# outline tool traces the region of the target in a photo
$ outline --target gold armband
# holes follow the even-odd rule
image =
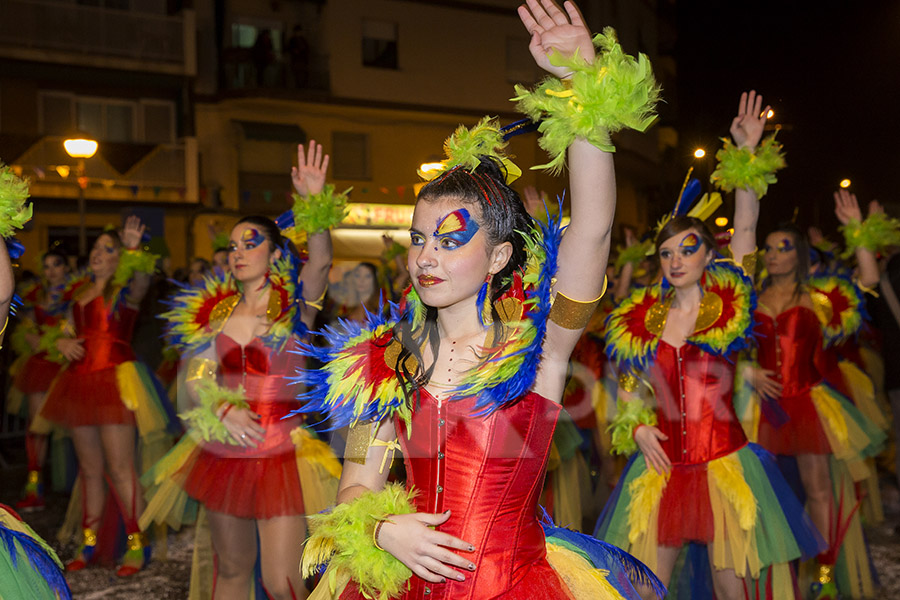
[[[624,391],[630,393],[636,391],[639,385],[640,381],[635,375],[624,372],[619,375],[618,379],[619,387]]]
[[[319,298],[313,301],[304,301],[307,306],[314,308],[320,311],[324,310],[324,303],[328,288],[327,285],[319,297]]]
[[[196,381],[204,379],[215,380],[218,367],[217,362],[210,359],[198,357],[194,357],[189,360],[187,368],[186,382]]]
[[[344,454],[344,460],[365,466],[369,446],[371,446],[373,423],[359,423],[350,427],[347,436]]]
[[[743,256],[741,265],[744,270],[746,275],[753,279],[756,279],[756,272],[758,257],[758,249],[754,249],[754,251]]]
[[[557,292],[549,314],[549,320],[563,328],[573,330],[581,329],[587,326],[606,290],[607,281],[604,277],[603,288],[599,297],[592,301],[587,302],[574,300],[568,297],[561,292]]]

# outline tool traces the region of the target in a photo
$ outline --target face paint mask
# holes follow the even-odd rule
[[[440,247],[450,250],[458,248],[468,243],[479,230],[479,226],[470,216],[466,209],[460,209],[450,213],[444,217],[437,223],[437,227],[433,235],[438,241]]]
[[[261,245],[265,238],[257,229],[253,228],[249,228],[244,230],[241,236],[241,241],[246,245],[252,244],[255,247]]]
[[[694,233],[690,233],[679,243],[679,247],[688,253],[692,254],[698,251],[704,242]]]
[[[786,238],[780,240],[776,248],[780,252],[784,253],[785,252],[789,252],[795,249],[790,239]]]

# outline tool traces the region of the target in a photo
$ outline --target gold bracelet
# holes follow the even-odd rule
[[[635,375],[624,372],[619,375],[618,380],[619,386],[623,391],[631,393],[638,389],[640,381]]]
[[[373,530],[373,541],[375,548],[384,552],[384,548],[381,547],[378,542],[378,536],[380,532],[382,526],[386,521],[386,519],[381,519],[377,521],[377,522]]]
[[[198,357],[194,357],[189,360],[187,368],[187,374],[185,380],[187,382],[195,381],[203,379],[215,380],[218,364],[216,361],[210,359]]]
[[[607,282],[604,277],[604,284],[600,296],[591,301],[579,301],[571,299],[561,292],[557,292],[549,314],[549,320],[563,328],[573,330],[583,329],[590,321],[597,306],[605,293]]]

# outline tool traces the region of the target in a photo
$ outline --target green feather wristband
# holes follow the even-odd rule
[[[781,144],[776,141],[774,134],[762,141],[754,153],[748,148],[737,148],[728,138],[723,138],[724,145],[716,154],[718,165],[710,177],[710,181],[723,191],[729,192],[739,188],[752,189],[760,199],[766,194],[769,185],[778,182],[774,172],[786,166]]]
[[[618,255],[614,264],[616,270],[620,269],[627,264],[637,264],[647,258],[648,252],[652,253],[653,245],[653,240],[648,240],[644,242],[633,244],[624,249],[620,247],[618,249]]]
[[[394,241],[391,246],[392,247],[386,249],[382,254],[382,260],[385,262],[389,262],[400,256],[402,256],[407,252],[407,248],[398,242]]]
[[[125,249],[121,253],[118,265],[111,282],[115,286],[126,286],[136,272],[151,273],[155,271],[157,261],[160,257],[157,255],[138,249]]]
[[[358,585],[364,597],[385,600],[400,595],[412,573],[408,568],[391,554],[375,546],[373,535],[378,522],[384,520],[390,515],[407,514],[415,512],[412,500],[415,495],[414,490],[406,491],[400,484],[389,484],[380,492],[366,492],[351,502],[337,505],[330,512],[307,516],[311,533],[304,550],[301,565],[301,574],[305,577],[312,577],[317,571],[319,566],[330,562],[329,577],[338,579],[338,573],[348,574]]]
[[[332,228],[339,224],[345,217],[348,211],[347,206],[348,199],[347,194],[352,188],[350,188],[339,194],[334,193],[334,185],[327,183],[319,194],[312,194],[305,198],[297,194],[293,194],[294,203],[293,208],[295,228],[311,234],[318,233]]]
[[[617,414],[613,419],[609,428],[611,435],[611,444],[613,452],[624,455],[631,455],[639,449],[633,438],[633,432],[640,425],[656,425],[657,421],[655,411],[646,407],[638,400],[625,401],[617,400]]]
[[[872,213],[861,223],[854,219],[850,220],[847,225],[841,226],[840,229],[844,236],[846,244],[846,249],[840,256],[845,259],[853,255],[857,248],[863,248],[873,252],[877,252],[887,247],[900,245],[900,221],[888,217],[882,213]]]
[[[567,67],[572,71],[571,78],[565,81],[554,78],[546,78],[532,92],[519,85],[515,86],[517,109],[536,121],[540,120],[541,146],[552,157],[550,162],[532,169],[547,169],[553,174],[558,174],[564,166],[566,149],[579,136],[607,153],[615,151],[609,135],[625,128],[644,131],[656,120],[655,105],[659,98],[660,89],[654,77],[649,59],[641,53],[636,59],[623,51],[612,28],[605,28],[603,33],[595,36],[593,42],[599,52],[592,63],[588,63],[577,54],[567,58],[555,53],[550,58],[552,65]]]
[[[61,364],[65,363],[66,359],[58,349],[56,344],[58,340],[66,336],[61,326],[52,326],[40,327],[41,335],[39,343],[39,350],[47,352],[47,359],[53,362]]]
[[[31,334],[40,335],[40,330],[36,323],[31,319],[25,318],[12,332],[9,339],[10,346],[17,356],[28,356],[35,353],[28,341],[26,335]]]
[[[9,166],[0,164],[0,236],[6,238],[11,236],[15,229],[21,229],[32,217],[33,206],[29,203],[25,205],[29,195],[29,186],[28,181],[17,176]]]
[[[210,379],[201,379],[196,382],[196,390],[200,406],[178,415],[207,442],[234,443],[227,429],[215,413],[223,403],[239,408],[249,408],[242,385],[235,389],[220,386],[214,381]]]

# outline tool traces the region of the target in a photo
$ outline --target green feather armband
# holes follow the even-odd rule
[[[634,430],[640,425],[654,426],[657,422],[655,411],[646,407],[638,400],[627,401],[617,400],[617,414],[613,419],[609,428],[611,435],[611,444],[613,452],[624,455],[630,455],[637,451],[638,447],[633,438]]]
[[[47,352],[47,359],[53,362],[61,364],[65,363],[66,359],[58,349],[57,344],[58,340],[67,336],[61,326],[54,326],[50,327],[41,327],[41,335],[39,343],[39,350]]]
[[[21,229],[32,217],[33,206],[29,203],[25,205],[29,195],[29,186],[28,181],[17,176],[9,166],[0,164],[0,236],[5,238],[10,237],[15,229]]]
[[[390,262],[398,257],[402,256],[407,252],[407,248],[398,242],[394,241],[391,246],[382,253],[381,257],[384,262]]]
[[[648,240],[644,242],[631,245],[624,249],[620,247],[614,266],[617,271],[627,264],[637,264],[644,260],[648,257],[648,253],[652,254],[654,244],[652,240]]]
[[[536,121],[540,120],[540,146],[552,156],[551,162],[533,168],[547,169],[555,175],[564,167],[566,149],[578,137],[584,138],[597,147],[608,152],[615,151],[609,135],[625,128],[644,131],[656,120],[655,105],[659,98],[660,89],[654,77],[649,59],[641,53],[636,59],[623,51],[612,28],[607,28],[592,41],[599,51],[592,64],[576,55],[566,58],[554,53],[550,58],[552,65],[567,67],[572,70],[571,78],[565,81],[548,77],[532,91],[517,85],[516,94],[517,109]]]
[[[310,234],[318,233],[332,228],[339,224],[346,216],[348,199],[347,194],[352,187],[339,194],[335,194],[333,184],[326,184],[321,192],[317,194],[312,194],[304,198],[298,194],[293,194],[294,203],[293,207],[294,223],[295,227]]]
[[[846,250],[841,254],[842,258],[849,258],[859,247],[870,251],[875,252],[887,247],[900,245],[900,221],[888,217],[882,213],[872,213],[861,223],[854,218],[840,228],[844,236],[846,244]]]
[[[365,597],[386,600],[400,595],[412,573],[405,565],[389,553],[376,547],[374,538],[375,528],[379,521],[388,520],[390,515],[408,514],[416,511],[412,503],[415,491],[406,491],[400,484],[390,484],[380,492],[367,492],[351,502],[334,507],[330,512],[307,516],[311,533],[305,547],[301,563],[301,574],[305,577],[312,577],[322,564],[329,563],[328,576],[336,580],[341,575],[349,575]]]
[[[752,189],[760,199],[766,194],[769,185],[778,182],[774,172],[786,166],[781,144],[776,141],[774,133],[761,142],[755,152],[747,148],[738,148],[728,138],[723,138],[724,146],[716,153],[717,165],[709,180],[723,191],[729,192],[739,188]]]
[[[155,270],[157,261],[160,257],[159,256],[140,249],[127,249],[122,251],[117,268],[113,276],[112,283],[115,286],[126,286],[136,272],[152,274]]]
[[[198,379],[195,386],[200,406],[180,414],[181,418],[207,442],[214,442],[233,443],[230,434],[216,413],[221,406],[226,403],[238,408],[249,408],[242,385],[235,389],[219,386],[214,380],[206,379]]]

